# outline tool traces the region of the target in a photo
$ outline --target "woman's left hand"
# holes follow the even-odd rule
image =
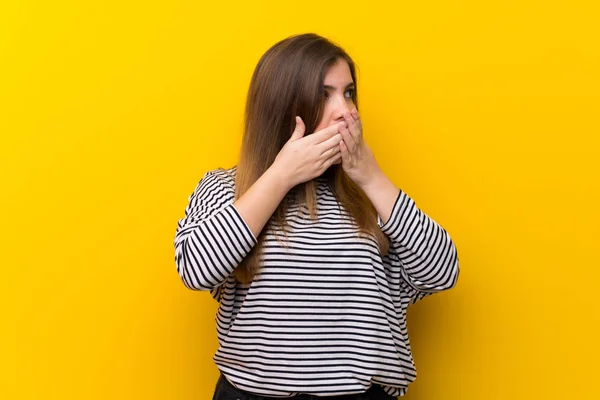
[[[380,170],[373,153],[364,140],[362,132],[362,123],[359,117],[357,109],[353,109],[350,113],[345,113],[344,118],[347,124],[347,128],[339,129],[343,139],[340,143],[341,157],[341,163],[344,170],[349,177],[361,188],[367,184],[375,175]]]

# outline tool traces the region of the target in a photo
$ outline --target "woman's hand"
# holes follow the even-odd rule
[[[340,143],[342,139],[340,132],[343,126],[347,126],[347,122],[341,122],[318,131],[308,136],[304,137],[305,131],[305,126],[300,117],[296,117],[296,127],[291,137],[278,154],[272,166],[279,171],[279,175],[285,177],[290,189],[299,184],[310,180],[320,175],[334,163],[340,163],[341,158],[340,151]]]
[[[360,187],[364,187],[379,170],[379,167],[373,153],[364,140],[362,133],[362,123],[359,117],[357,109],[353,109],[350,113],[345,113],[344,118],[347,124],[347,128],[341,128],[340,131],[343,139],[340,143],[342,166],[347,175]]]

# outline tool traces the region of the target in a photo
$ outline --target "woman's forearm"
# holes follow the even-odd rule
[[[276,166],[271,166],[242,196],[233,203],[234,206],[250,228],[255,237],[259,237],[258,236],[287,193],[291,188],[289,182],[285,175],[280,173]]]

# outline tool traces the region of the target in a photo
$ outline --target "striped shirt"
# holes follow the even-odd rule
[[[400,189],[389,219],[384,225],[378,214],[378,224],[390,240],[389,253],[382,257],[374,236],[360,237],[352,219],[336,199],[323,176],[316,178],[318,220],[311,220],[307,208],[293,204],[286,217],[291,229],[286,238],[266,229],[260,270],[250,284],[239,283],[232,272],[257,243],[257,239],[233,204],[236,166],[226,170],[220,168],[206,172],[189,198],[184,217],[178,221],[174,242],[177,271],[188,289],[208,291],[220,303],[216,317],[217,334],[220,345],[213,359],[218,368],[235,387],[261,396],[288,397],[301,393],[323,396],[362,393],[373,383],[381,384],[391,396],[403,396],[416,375],[406,324],[407,306],[431,294],[452,288],[456,284],[459,273],[459,261],[455,245],[445,230],[417,207],[412,199]]]

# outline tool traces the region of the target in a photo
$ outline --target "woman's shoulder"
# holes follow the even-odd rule
[[[235,189],[235,181],[237,164],[232,167],[224,168],[222,167],[206,170],[204,174],[201,178],[197,186],[196,191],[209,192],[215,193],[216,192],[233,192]]]
[[[220,167],[206,171],[205,177],[210,176],[224,184],[228,186],[234,186],[236,177],[237,165],[226,168]]]

